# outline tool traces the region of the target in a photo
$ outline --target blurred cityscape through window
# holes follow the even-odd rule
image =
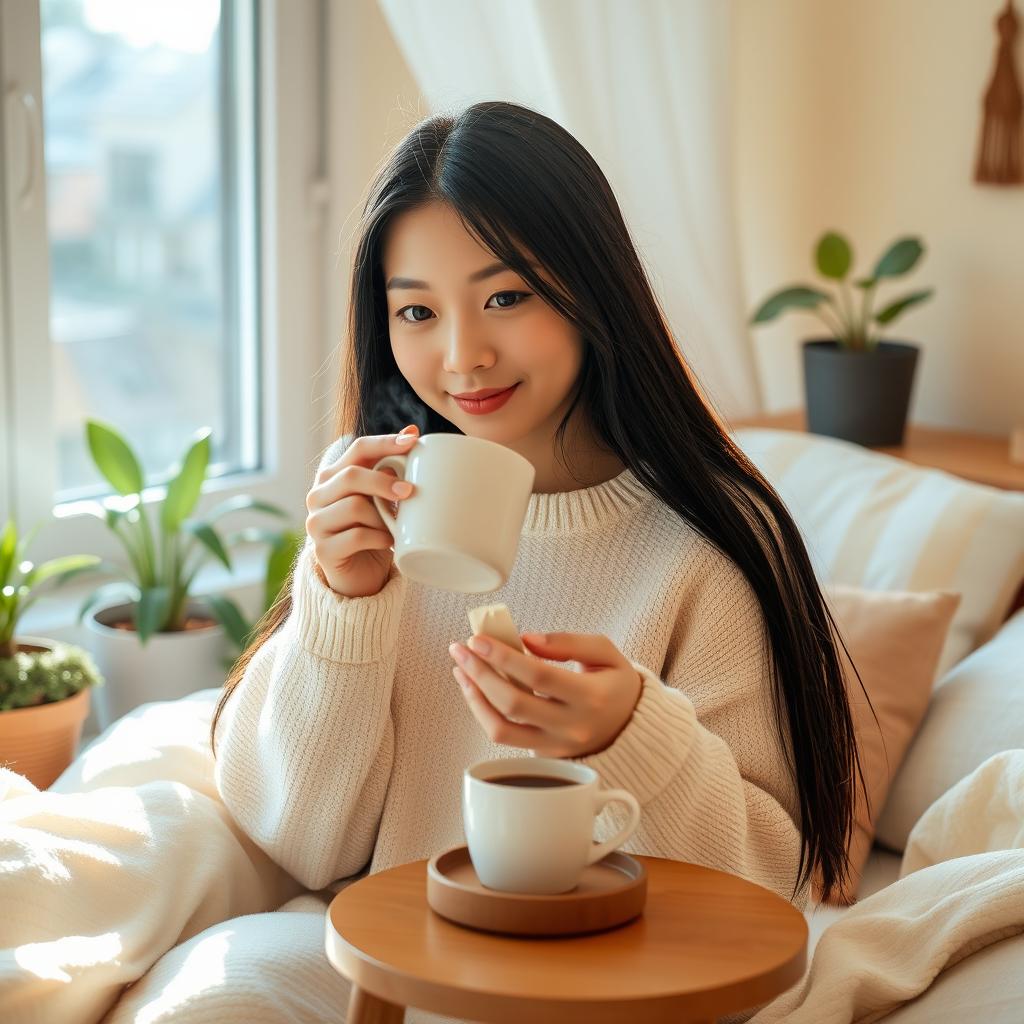
[[[240,338],[238,311],[240,260],[256,260],[253,252],[238,252],[232,163],[256,158],[232,151],[233,85],[222,55],[221,3],[213,0],[42,0],[42,59],[50,269],[50,330],[53,347],[59,502],[106,492],[107,487],[93,465],[84,441],[84,420],[94,416],[117,427],[141,457],[148,484],[165,480],[199,427],[214,430],[210,476],[246,470],[242,453],[256,450],[242,438],[240,345],[256,345],[256,337]]]

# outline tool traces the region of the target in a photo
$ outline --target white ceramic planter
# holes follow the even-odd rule
[[[173,700],[202,689],[221,686],[228,675],[222,661],[227,652],[223,626],[218,624],[205,629],[153,634],[145,645],[140,644],[134,631],[119,630],[108,625],[128,615],[130,606],[123,603],[103,608],[87,617],[88,640],[86,644],[105,680],[105,685],[94,688],[93,697],[95,728],[100,731],[139,705],[152,701]],[[199,599],[188,601],[188,613],[209,617],[209,610]]]

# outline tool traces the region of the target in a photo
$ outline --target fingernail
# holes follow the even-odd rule
[[[491,645],[488,640],[481,636],[474,636],[469,641],[468,646],[476,652],[485,655],[491,652]]]
[[[401,444],[406,444],[410,443],[416,439],[416,435],[413,433],[408,433],[402,432],[396,438],[396,443]]]
[[[401,481],[396,483],[392,487],[392,493],[399,497],[405,497],[412,493],[412,486],[409,482]]]

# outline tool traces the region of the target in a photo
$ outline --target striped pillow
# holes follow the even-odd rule
[[[780,493],[799,527],[820,580],[876,590],[955,591],[963,595],[937,667],[938,677],[993,635],[1008,614],[1024,576],[1024,495],[972,482],[837,439],[807,433],[763,428],[741,428],[732,433],[735,441]]]

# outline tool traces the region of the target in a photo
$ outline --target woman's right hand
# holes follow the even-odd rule
[[[397,484],[409,493],[397,494],[392,491],[397,474],[390,468],[375,471],[372,467],[384,456],[410,451],[418,435],[418,427],[410,424],[399,434],[357,437],[337,461],[321,469],[306,499],[308,514],[305,523],[307,533],[313,542],[317,564],[327,584],[340,595],[351,597],[371,596],[379,593],[388,579],[393,559],[393,538],[377,510],[371,496],[376,495],[389,502],[399,502],[415,491],[414,485],[402,481]]]

